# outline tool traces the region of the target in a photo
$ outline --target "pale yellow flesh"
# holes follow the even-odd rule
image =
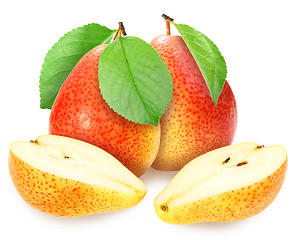
[[[280,146],[259,147],[257,143],[242,143],[221,148],[203,155],[193,160],[182,169],[178,173],[156,198],[154,202],[155,205],[167,206],[170,207],[192,202],[202,199],[237,189],[251,185],[264,179],[276,171],[284,162],[287,158],[286,150]],[[226,161],[227,160],[230,156],[230,160]]]
[[[103,150],[90,144],[70,138],[52,135],[45,135],[37,138],[35,143],[31,142],[15,142],[11,144],[11,151],[20,159],[21,159],[26,163],[35,168],[60,177],[77,181],[88,184],[96,185],[123,192],[132,193],[138,191],[145,192],[148,190],[142,181],[141,181],[115,158]]]

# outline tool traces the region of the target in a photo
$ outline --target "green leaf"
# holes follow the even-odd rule
[[[113,110],[122,116],[131,121],[142,124],[151,124],[157,126],[161,116],[166,109],[172,97],[172,79],[169,71],[161,58],[155,50],[146,42],[136,37],[119,37],[105,48],[101,56],[99,62],[99,81],[101,93],[106,101]]]
[[[225,82],[227,73],[226,63],[223,57],[217,47],[208,37],[191,27],[187,25],[179,24],[174,24],[186,43],[196,62],[205,80],[213,100],[214,104],[217,105],[218,96],[219,97]]]
[[[39,86],[40,92],[40,107],[44,109],[45,108],[51,109],[58,91],[71,71],[79,60],[89,51],[93,48],[101,44],[108,44],[117,30],[112,30],[98,24],[92,23],[72,30],[59,39],[48,52],[44,60],[40,76]]]

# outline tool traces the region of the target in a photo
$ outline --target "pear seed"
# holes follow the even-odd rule
[[[223,161],[223,164],[225,164],[229,162],[230,158],[229,156],[227,159]]]
[[[237,167],[242,166],[248,164],[248,163],[249,162],[245,161],[243,162],[242,162],[236,165],[239,166]]]

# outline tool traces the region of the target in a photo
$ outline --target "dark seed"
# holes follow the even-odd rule
[[[225,164],[229,162],[230,158],[229,156],[227,159],[223,161],[223,164]]]
[[[236,165],[238,166],[242,166],[248,164],[247,160],[246,162],[245,160],[244,162],[242,162]]]
[[[261,145],[256,147],[259,149],[260,149],[266,146],[262,145]]]

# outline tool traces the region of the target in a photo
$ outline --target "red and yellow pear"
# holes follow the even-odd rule
[[[206,152],[231,144],[233,140],[237,123],[237,109],[235,97],[227,81],[225,83],[222,91],[218,99],[217,107],[213,102],[208,88],[199,68],[187,46],[181,36],[161,35],[152,40],[150,43],[157,51],[167,66],[173,79],[173,92],[172,99],[167,109],[160,120],[161,128],[161,140],[158,154],[152,166],[156,169],[163,170],[179,170],[186,164],[193,159]]]
[[[49,130],[50,134],[66,136],[88,142],[101,148],[115,157],[138,177],[142,175],[151,165],[157,155],[160,139],[160,125],[156,126],[148,124],[140,124],[132,122],[119,115],[112,109],[109,106],[103,98],[99,89],[98,70],[98,64],[100,56],[107,45],[100,45],[91,50],[85,55],[79,61],[69,75],[60,89],[53,105],[50,117]]]

